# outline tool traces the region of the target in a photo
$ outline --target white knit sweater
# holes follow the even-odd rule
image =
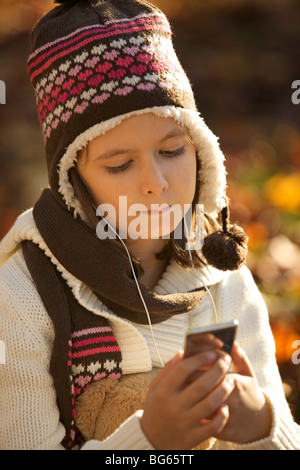
[[[31,209],[20,216],[13,227],[0,244],[0,340],[6,344],[6,363],[0,366],[0,449],[62,449],[60,444],[66,431],[59,419],[55,390],[49,368],[54,332],[52,323],[37,292],[18,245],[22,239],[32,240],[40,246],[58,267],[79,302],[91,311],[108,319],[122,351],[123,363],[123,373],[127,374],[152,370],[152,366],[160,366],[153,344],[149,326],[142,326],[120,319],[105,307],[88,288],[64,269],[50,253],[35,225]],[[172,262],[154,290],[161,294],[190,290],[204,283],[211,286],[210,291],[214,299],[220,322],[238,318],[239,324],[237,339],[246,352],[254,367],[259,384],[270,402],[272,413],[272,429],[269,437],[246,445],[238,445],[217,441],[212,449],[294,450],[300,448],[300,428],[293,420],[285,399],[274,355],[274,344],[265,304],[248,269],[244,267],[234,272],[221,272],[212,268],[205,268],[198,270],[199,279],[191,272]],[[155,340],[162,359],[165,363],[183,346],[186,330],[191,327],[205,325],[215,322],[211,300],[208,294],[197,308],[188,313],[178,315],[153,327]],[[85,444],[82,449],[117,450],[154,450],[142,431],[140,424],[141,410],[132,416],[111,436],[102,442],[93,440]]]

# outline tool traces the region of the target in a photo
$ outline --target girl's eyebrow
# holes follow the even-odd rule
[[[101,154],[96,157],[94,161],[107,159],[115,156],[124,154],[134,151],[131,149],[120,149],[116,148],[116,149],[109,150],[109,151],[103,154]],[[159,142],[159,144],[160,144],[173,137],[181,136],[183,135],[187,135],[187,132],[183,129],[178,128],[173,130],[163,137]]]

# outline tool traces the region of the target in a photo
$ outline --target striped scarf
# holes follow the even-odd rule
[[[82,444],[82,435],[76,427],[76,413],[75,408],[77,399],[92,383],[102,378],[119,379],[122,373],[121,366],[122,358],[120,348],[106,319],[92,313],[79,304],[59,272],[49,259],[38,246],[31,241],[23,241],[21,244],[25,260],[46,309],[53,323],[55,335],[50,365],[50,370],[57,396],[57,403],[60,413],[60,419],[67,431],[61,445],[66,449],[72,449],[75,445]]]

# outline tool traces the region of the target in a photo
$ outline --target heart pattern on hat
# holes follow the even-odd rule
[[[57,128],[60,119],[64,124],[68,122],[74,114],[83,114],[89,105],[102,104],[113,96],[127,96],[135,89],[148,93],[158,88],[166,89],[167,81],[177,86],[182,80],[182,70],[180,66],[170,71],[168,64],[169,43],[162,38],[156,38],[152,43],[140,34],[139,36],[126,39],[114,40],[107,44],[101,44],[79,53],[71,60],[69,57],[56,68],[52,68],[50,74],[37,83],[36,90],[39,117],[45,138],[49,138],[53,130]]]

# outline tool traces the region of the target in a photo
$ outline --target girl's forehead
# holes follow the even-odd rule
[[[132,116],[123,120],[122,122],[112,129],[90,141],[91,146],[99,144],[103,145],[111,142],[116,143],[121,141],[124,142],[136,142],[143,143],[144,139],[162,142],[169,138],[188,135],[188,131],[172,118],[168,118],[157,116],[153,113],[146,113],[148,114]]]

